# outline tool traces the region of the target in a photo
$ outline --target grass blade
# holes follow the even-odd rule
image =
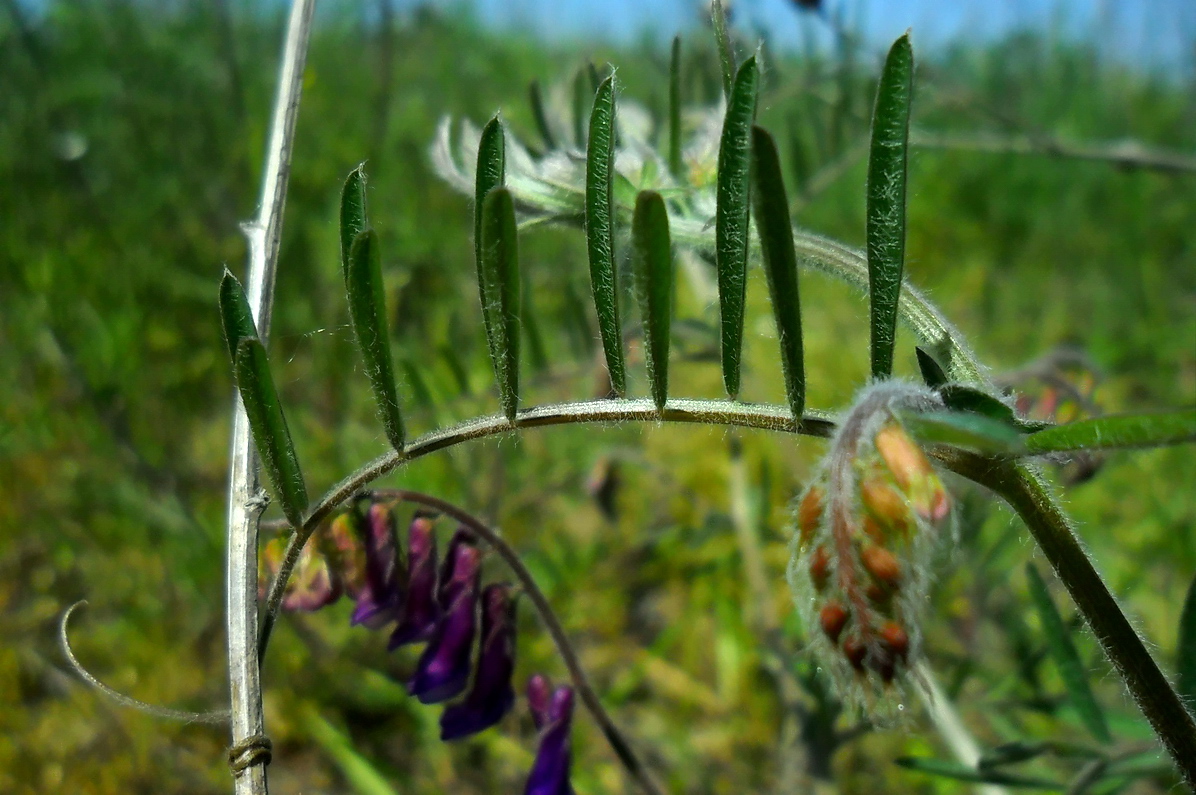
[[[1057,782],[1037,777],[1015,774],[997,770],[981,770],[954,762],[922,757],[899,757],[894,761],[898,766],[930,775],[958,781],[993,784],[1011,787],[1037,789],[1061,790],[1062,786]]]
[[[1079,421],[1039,431],[1025,437],[1025,449],[1030,455],[1083,449],[1090,450],[1160,446],[1196,441],[1196,408],[1167,413],[1115,416]]]
[[[491,357],[498,385],[502,410],[508,419],[514,420],[518,405],[519,373],[519,333],[520,277],[518,266],[517,233],[513,200],[507,188],[495,187],[487,194],[482,205],[480,281],[482,285],[482,305]]]
[[[1048,649],[1057,666],[1066,688],[1069,700],[1083,723],[1092,735],[1104,744],[1112,741],[1104,714],[1092,693],[1085,668],[1073,643],[1070,632],[1064,623],[1051,597],[1044,581],[1033,563],[1028,563],[1026,568],[1030,594],[1042,623]]]
[[[1190,708],[1196,705],[1196,578],[1194,578],[1188,590],[1180,618],[1177,669],[1177,689],[1180,695],[1188,704]]]
[[[266,350],[257,337],[244,337],[238,344],[235,362],[236,381],[245,409],[254,441],[269,481],[287,519],[293,527],[300,527],[308,504],[308,498],[299,464],[270,370]]]
[[[767,131],[754,126],[752,151],[753,197],[763,260],[780,343],[782,367],[789,406],[795,418],[800,418],[804,412],[805,384],[801,319],[796,256],[786,193],[775,141]]]
[[[737,74],[730,94],[721,135],[718,161],[716,217],[715,222],[715,249],[720,307],[722,367],[725,390],[734,399],[739,393],[750,212],[752,126],[755,118],[758,73],[754,55],[743,63]]]
[[[219,290],[219,301],[222,323],[230,364],[235,365],[236,352],[241,340],[247,337],[257,337],[257,332],[252,313],[246,294],[238,279],[226,268],[222,277]]]
[[[870,294],[871,364],[873,379],[889,378],[892,370],[898,303],[904,262],[906,179],[913,62],[908,32],[893,44],[886,59],[877,94],[873,120],[867,183],[866,239]]]
[[[643,322],[645,356],[653,400],[658,410],[663,410],[667,398],[672,276],[671,247],[666,206],[660,194],[653,191],[642,191],[637,197],[632,226],[633,270],[637,297]]]
[[[682,160],[681,99],[681,38],[678,34],[672,41],[669,78],[669,92],[668,161],[671,174],[677,179],[681,178],[683,166]]]
[[[358,234],[351,247],[346,280],[350,316],[354,335],[358,343],[388,441],[398,452],[403,449],[405,436],[390,348],[384,290],[381,271],[380,252],[377,236],[372,229]]]
[[[551,151],[556,149],[556,142],[547,119],[543,103],[542,93],[538,81],[532,81],[529,87],[529,99],[536,127],[547,150]]]
[[[711,4],[711,15],[713,28],[720,64],[723,84],[724,96],[730,97],[735,73],[735,57],[733,52],[727,24],[727,15],[722,0],[714,0]]]
[[[346,179],[342,190],[340,209],[340,232],[342,273],[347,285],[351,250],[356,238],[366,229],[368,222],[366,199],[366,177],[362,163],[351,172]]]
[[[602,82],[597,90],[590,118],[586,174],[586,228],[591,284],[607,368],[615,394],[620,397],[625,396],[625,372],[614,253],[614,210],[612,198],[615,149],[614,142],[615,96],[614,76],[610,75]]]

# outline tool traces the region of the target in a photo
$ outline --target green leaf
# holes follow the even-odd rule
[[[1045,582],[1032,562],[1028,563],[1026,569],[1030,594],[1042,623],[1048,650],[1056,664],[1067,691],[1069,701],[1088,730],[1095,738],[1103,743],[1111,743],[1111,737],[1103,711],[1095,699],[1088,681],[1087,672],[1072,641],[1071,635],[1050,595]]]
[[[625,371],[622,344],[622,334],[618,303],[617,277],[614,258],[614,211],[612,200],[615,149],[614,144],[615,93],[614,78],[612,74],[601,83],[596,94],[590,120],[586,175],[586,227],[591,283],[606,363],[613,389],[619,397],[625,396]]]
[[[1030,760],[1050,751],[1052,747],[1046,743],[1031,743],[1016,741],[1015,742],[1005,743],[985,752],[977,762],[977,767],[982,771],[1006,765],[1018,763]]]
[[[300,714],[304,717],[301,724],[310,737],[328,756],[336,766],[351,790],[358,795],[397,795],[397,791],[389,784],[385,775],[356,750],[353,738],[348,734],[336,728],[322,716],[314,705],[304,702],[300,707]]]
[[[1194,578],[1188,590],[1181,615],[1178,638],[1177,687],[1180,695],[1188,704],[1190,708],[1196,707],[1196,578]]]
[[[351,247],[346,278],[346,283],[351,322],[388,441],[395,450],[402,451],[404,444],[404,429],[390,349],[384,288],[381,271],[380,250],[377,236],[373,230],[366,230],[357,235]]]
[[[479,274],[481,273],[482,230],[482,210],[485,197],[494,188],[503,184],[505,179],[505,138],[501,121],[496,114],[484,127],[480,137],[475,178],[475,259]],[[479,292],[481,293],[481,284],[479,280]]]
[[[590,78],[587,69],[582,68],[576,72],[573,83],[573,113],[575,145],[579,150],[585,147],[586,117],[586,109],[590,102],[595,90],[590,83]]]
[[[970,449],[986,453],[1006,453],[1018,449],[1022,436],[1015,427],[980,414],[951,411],[933,411],[918,413],[901,413],[902,424],[922,442],[929,444],[943,444]]]
[[[1025,451],[1031,455],[1076,450],[1091,450],[1162,446],[1196,441],[1196,409],[1155,414],[1113,416],[1079,421],[1042,430],[1025,437]]]
[[[1061,784],[1045,779],[994,770],[980,770],[952,762],[922,757],[902,757],[895,760],[896,764],[904,768],[932,775],[960,781],[995,784],[1013,787],[1036,789],[1064,789]]]
[[[249,337],[258,337],[251,309],[243,287],[233,274],[226,268],[222,277],[219,290],[219,301],[222,323],[230,364],[235,365],[237,347],[242,339]]]
[[[886,59],[878,89],[873,119],[867,182],[866,235],[870,298],[871,362],[873,378],[882,379],[891,376],[898,309],[904,261],[907,158],[913,63],[908,32],[893,44]]]
[[[776,145],[771,135],[760,127],[754,127],[752,150],[753,198],[763,260],[780,343],[782,368],[789,406],[795,418],[800,418],[804,412],[805,380],[797,263],[787,198]]]
[[[979,389],[959,384],[948,384],[939,389],[939,393],[945,403],[949,408],[959,411],[973,412],[993,419],[1011,424],[1017,424],[1017,418],[1012,408],[993,396]]]
[[[538,81],[532,81],[529,87],[529,98],[534,119],[539,133],[547,150],[551,151],[557,148],[556,143],[545,113],[541,91]]]
[[[921,347],[917,347],[916,352],[918,365],[925,384],[932,389],[938,389],[946,385],[949,379],[945,372],[933,356]]]
[[[348,174],[342,189],[340,209],[340,234],[342,274],[347,284],[351,251],[357,236],[366,230],[368,223],[366,192],[366,177],[363,163]]]
[[[480,281],[482,285],[482,304],[491,356],[499,390],[502,409],[507,418],[513,421],[518,408],[520,275],[518,265],[517,234],[513,198],[505,187],[496,187],[487,194],[483,202],[481,238],[482,242]]]
[[[658,410],[663,410],[667,398],[672,276],[671,247],[667,211],[662,197],[654,191],[643,191],[637,196],[632,227],[632,264],[637,297],[643,322],[645,356],[653,400]]]
[[[238,344],[235,362],[236,380],[256,446],[268,479],[287,519],[293,527],[300,528],[308,502],[307,494],[296,454],[270,370],[266,350],[257,337],[244,337]]]
[[[735,57],[733,53],[727,23],[727,15],[722,0],[714,0],[711,4],[711,13],[714,35],[720,63],[724,92],[724,96],[731,97],[732,87],[735,71]]]
[[[669,170],[674,177],[680,179],[683,168],[682,158],[681,99],[681,38],[678,34],[672,41],[669,80],[669,99],[668,156]]]
[[[755,56],[745,61],[736,76],[727,107],[721,135],[718,162],[715,228],[715,251],[720,307],[722,365],[724,385],[729,396],[735,398],[739,391],[750,214],[752,126],[755,118],[758,75]]]

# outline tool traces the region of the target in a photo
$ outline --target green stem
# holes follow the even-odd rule
[[[1196,722],[1162,672],[1095,569],[1076,536],[1070,522],[1051,497],[1046,487],[1034,470],[1023,464],[965,456],[954,463],[956,471],[989,488],[1005,499],[1024,521],[1111,661],[1117,669],[1141,709],[1178,767],[1188,786],[1196,792]]]

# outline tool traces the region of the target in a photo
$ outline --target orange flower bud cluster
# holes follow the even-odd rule
[[[844,451],[834,449],[825,466],[796,503],[790,582],[809,631],[811,647],[823,657],[844,698],[862,703],[875,713],[884,710],[894,683],[916,653],[919,644],[918,619],[929,587],[926,570],[933,542],[948,522],[951,502],[943,482],[924,452],[887,411],[880,422],[859,423],[864,430],[848,449],[851,458],[834,459]]]

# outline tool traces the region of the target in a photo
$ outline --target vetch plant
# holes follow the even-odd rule
[[[340,204],[341,265],[350,322],[389,449],[311,502],[273,378],[267,350],[271,288],[311,3],[296,2],[292,15],[260,223],[253,225],[248,290],[228,271],[219,286],[220,311],[239,398],[230,494],[228,587],[232,760],[237,792],[265,795],[270,746],[262,719],[260,669],[280,613],[318,610],[344,596],[355,600],[352,623],[386,634],[388,649],[425,644],[406,690],[423,704],[442,705],[440,737],[450,741],[491,728],[515,708],[516,602],[528,600],[560,653],[571,684],[554,689],[541,674],[530,678],[526,702],[540,737],[525,793],[571,793],[571,730],[576,699],[592,716],[630,777],[645,792],[664,792],[631,741],[606,712],[551,607],[518,554],[495,530],[459,506],[414,491],[370,489],[373,482],[419,458],[479,439],[565,424],[661,422],[751,428],[810,438],[827,449],[819,469],[794,501],[789,582],[814,667],[804,683],[831,724],[842,709],[881,726],[918,694],[946,726],[949,707],[933,680],[924,639],[935,549],[951,543],[966,480],[986,488],[1017,512],[1187,784],[1196,788],[1196,721],[1104,583],[1039,472],[1039,460],[1196,441],[1196,410],[1063,421],[1052,408],[1033,417],[999,391],[958,330],[905,278],[906,183],[914,68],[909,34],[895,41],[884,63],[874,106],[868,164],[865,253],[794,228],[776,142],[757,121],[762,55],[737,60],[718,2],[713,7],[725,98],[719,106],[686,113],[681,103],[679,45],[673,47],[663,152],[658,152],[639,112],[620,103],[615,73],[605,75],[575,119],[571,144],[547,123],[537,87],[533,93],[546,151],[532,154],[496,116],[479,130],[466,124],[454,147],[451,120],[442,125],[432,156],[442,176],[473,199],[475,268],[480,305],[501,411],[409,438],[394,372],[378,241],[366,208],[365,171],[359,167],[346,178]],[[584,228],[594,307],[611,395],[604,399],[525,406],[520,381],[520,339],[526,328],[518,240],[531,227],[552,223]],[[801,271],[813,269],[856,287],[868,297],[871,376],[845,410],[809,409],[800,294]],[[674,272],[697,273],[712,267],[719,315],[719,367],[727,399],[681,398],[669,393]],[[740,402],[746,283],[758,263],[767,282],[785,394],[783,406]],[[1045,581],[1030,568],[1031,593],[1073,706],[1095,738],[1105,743],[1111,735]],[[975,759],[975,743],[952,729],[961,765],[906,759],[906,765],[957,779],[997,785],[1029,783],[1006,767],[1055,750],[1047,746]],[[259,460],[290,534],[266,542],[260,567],[256,530],[265,501],[255,484]],[[626,318],[638,312],[648,396],[630,397]],[[916,335],[921,385],[892,377],[898,327]],[[1185,611],[1181,687],[1190,695],[1196,663],[1196,608]],[[494,553],[518,584],[483,581],[483,562]],[[461,525],[438,557],[437,516]],[[1116,760],[1097,753],[1099,763],[1072,791],[1098,781]],[[402,540],[396,530],[394,508],[419,505]],[[695,138],[685,145],[684,118],[697,119]],[[692,257],[695,268],[675,268],[679,257]],[[619,277],[625,259],[632,289]],[[259,582],[265,605],[258,625]]]

